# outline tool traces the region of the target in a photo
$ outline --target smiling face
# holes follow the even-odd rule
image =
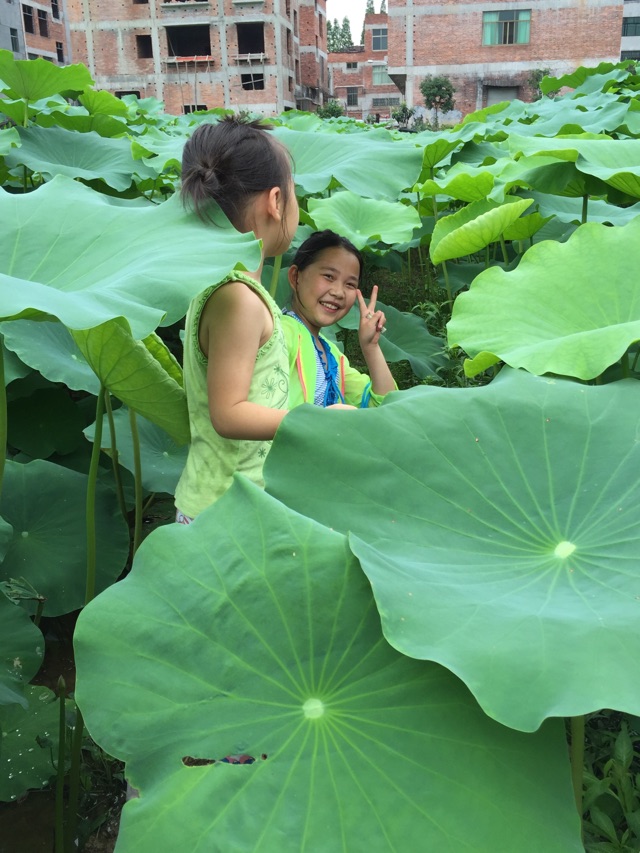
[[[344,247],[330,247],[319,252],[313,262],[300,271],[297,266],[290,266],[288,275],[293,292],[291,307],[313,334],[317,336],[320,329],[336,322],[346,315],[355,302],[359,283],[360,267],[358,258]]]

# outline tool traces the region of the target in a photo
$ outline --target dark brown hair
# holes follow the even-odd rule
[[[354,255],[359,263],[359,270],[358,283],[361,279],[363,268],[363,257],[360,251],[346,238],[328,229],[312,234],[300,245],[291,263],[292,266],[296,266],[298,270],[302,271],[316,260],[319,253],[328,248],[342,248]]]
[[[270,137],[271,126],[263,124],[258,120],[246,121],[236,116],[227,116],[215,124],[201,124],[187,141],[183,149],[181,198],[185,206],[191,206],[203,221],[210,221],[211,202],[217,203],[232,224],[240,231],[243,227],[248,203],[255,194],[277,187],[281,189],[285,209],[291,192],[292,167],[290,158],[285,148]]]

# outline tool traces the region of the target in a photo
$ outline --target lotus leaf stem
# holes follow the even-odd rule
[[[57,775],[55,809],[56,813],[55,836],[55,853],[64,853],[64,788],[66,732],[65,708],[66,686],[64,678],[60,676],[57,683],[57,695],[59,703],[59,735],[57,765]]]
[[[502,252],[503,260],[506,266],[509,262],[507,249],[503,234],[500,237],[500,244]]]
[[[278,255],[274,260],[273,268],[269,292],[271,297],[275,299],[278,284],[280,269],[281,271],[282,256]]]
[[[112,465],[118,501],[121,512],[126,523],[128,524],[128,519],[122,479],[120,475],[119,456],[113,412],[111,401],[111,396],[108,390],[105,390],[105,405],[109,426],[111,442],[111,453]]]
[[[136,415],[135,411],[130,408],[129,413],[130,425],[133,445],[134,467],[135,516],[133,547],[133,554],[135,554],[141,542],[143,509],[142,504],[143,500],[142,475],[142,470],[140,454],[140,446]]]
[[[86,583],[85,604],[92,600],[95,594],[97,553],[96,532],[96,490],[99,461],[101,450],[103,420],[105,403],[105,388],[102,384],[97,399],[95,429],[94,439],[89,469],[87,488],[86,510],[87,562]]]
[[[446,261],[442,261],[442,266],[445,283],[447,294],[448,301],[452,306],[453,300],[451,288]]]
[[[631,369],[632,372],[635,372],[639,356],[640,356],[640,346],[638,350],[636,353]]]
[[[2,486],[6,457],[6,451],[8,435],[8,426],[7,403],[4,364],[4,345],[0,340],[0,496],[2,491]]]
[[[80,780],[80,772],[82,756],[82,745],[84,733],[84,724],[82,714],[76,704],[76,717],[72,740],[70,756],[69,789],[69,796],[67,806],[67,813],[65,839],[65,853],[76,853],[77,849],[76,839],[77,829]]]
[[[587,222],[588,204],[589,196],[585,194],[582,200],[582,208],[581,223],[583,224]]]
[[[582,818],[583,810],[583,777],[585,742],[585,719],[584,715],[571,717],[570,723],[571,735],[570,754],[571,770],[575,801],[578,813]]]

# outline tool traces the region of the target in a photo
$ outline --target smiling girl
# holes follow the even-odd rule
[[[283,311],[283,327],[289,351],[290,375],[290,407],[306,402],[325,407],[339,403],[361,408],[379,404],[384,395],[397,388],[379,345],[380,336],[384,329],[385,318],[383,312],[376,309],[377,287],[373,288],[368,306],[359,289],[363,263],[361,254],[350,241],[329,230],[314,233],[301,244],[288,271],[289,282],[292,289],[291,307]],[[370,375],[363,375],[350,366],[347,359],[332,342],[321,335],[321,329],[337,322],[347,314],[357,299],[360,308],[359,341]]]

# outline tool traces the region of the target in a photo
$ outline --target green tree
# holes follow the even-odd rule
[[[349,17],[344,17],[342,22],[341,35],[341,46],[344,50],[344,48],[353,46],[353,41],[351,31]]]
[[[386,0],[381,0],[380,9],[380,13],[382,14],[386,14],[387,12],[387,5]]]
[[[450,79],[445,75],[437,76],[429,75],[423,79],[420,85],[420,89],[423,96],[426,107],[434,111],[433,129],[438,130],[438,114],[445,113],[455,108],[455,103],[454,97],[455,90]]]
[[[328,19],[327,22],[327,46],[328,52],[335,52],[340,50],[341,44],[341,28],[337,18],[334,18],[333,23]]]
[[[317,115],[322,118],[329,118],[338,117],[343,115],[343,108],[341,103],[336,100],[330,100],[317,109]]]
[[[543,94],[540,88],[540,83],[544,77],[553,75],[551,69],[547,68],[539,68],[531,71],[527,79],[527,82],[531,88],[535,90],[535,95],[536,99],[542,98]],[[557,94],[559,90],[553,90],[548,93],[548,97],[552,98]]]
[[[373,0],[367,0],[366,5],[365,11],[365,15],[375,13],[374,5]],[[365,42],[365,28],[363,20],[362,32],[360,42],[363,46]]]
[[[415,108],[409,108],[405,102],[402,102],[399,107],[391,112],[391,117],[402,127],[407,127],[410,120],[415,112]]]

